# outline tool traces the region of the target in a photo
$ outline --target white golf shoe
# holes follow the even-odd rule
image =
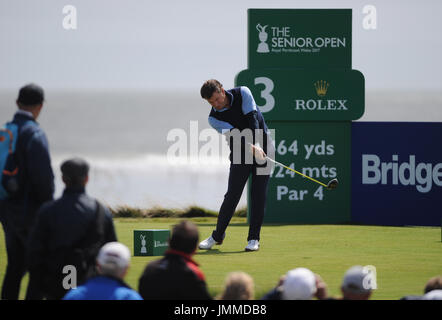
[[[200,242],[198,248],[204,250],[209,250],[216,244],[222,244],[215,241],[211,235],[210,237]]]
[[[245,251],[255,251],[259,250],[259,241],[257,240],[250,240],[249,239],[248,244],[245,248]]]

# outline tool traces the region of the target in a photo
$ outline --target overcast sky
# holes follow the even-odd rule
[[[366,76],[366,89],[423,89],[442,90],[442,18],[442,0],[375,1],[257,1],[247,0],[201,1],[75,0],[0,0],[0,89],[7,88],[15,89],[30,81],[34,81],[46,88],[95,88],[190,89],[199,88],[203,80],[214,77],[220,79],[226,87],[232,86],[236,74],[247,67],[247,8],[353,8],[353,68],[361,71]],[[62,23],[65,16],[62,11],[64,5],[73,5],[77,10],[78,25],[76,30],[64,30]],[[364,30],[362,26],[364,15],[362,10],[365,5],[374,5],[377,10],[377,30]]]

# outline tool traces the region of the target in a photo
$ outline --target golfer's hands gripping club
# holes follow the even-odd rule
[[[263,149],[258,146],[256,146],[252,144],[250,144],[250,151],[258,160],[263,161],[265,160],[267,156]]]

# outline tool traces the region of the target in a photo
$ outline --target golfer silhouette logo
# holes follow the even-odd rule
[[[141,248],[140,252],[144,254],[145,253],[147,253],[146,244],[146,239],[145,241],[146,236],[144,235],[140,235],[141,243]]]
[[[259,23],[255,26],[259,33],[259,38],[260,42],[258,46],[257,51],[259,53],[267,53],[269,52],[269,48],[267,43],[266,42],[268,38],[268,34],[265,30],[268,26],[269,25],[263,26],[262,27]]]

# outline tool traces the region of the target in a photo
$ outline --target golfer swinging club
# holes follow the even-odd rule
[[[260,232],[263,220],[270,174],[270,166],[265,159],[267,151],[274,151],[269,131],[262,115],[255,102],[250,90],[245,86],[225,90],[219,81],[212,79],[204,82],[200,92],[203,99],[207,100],[212,107],[209,116],[209,124],[220,133],[226,135],[230,150],[230,168],[227,192],[224,197],[219,213],[216,228],[210,237],[200,242],[199,249],[209,250],[216,244],[221,244],[225,236],[225,231],[235,211],[248,178],[251,174],[250,223],[246,251],[257,251],[259,248]],[[255,143],[262,145],[262,147],[255,145]]]

